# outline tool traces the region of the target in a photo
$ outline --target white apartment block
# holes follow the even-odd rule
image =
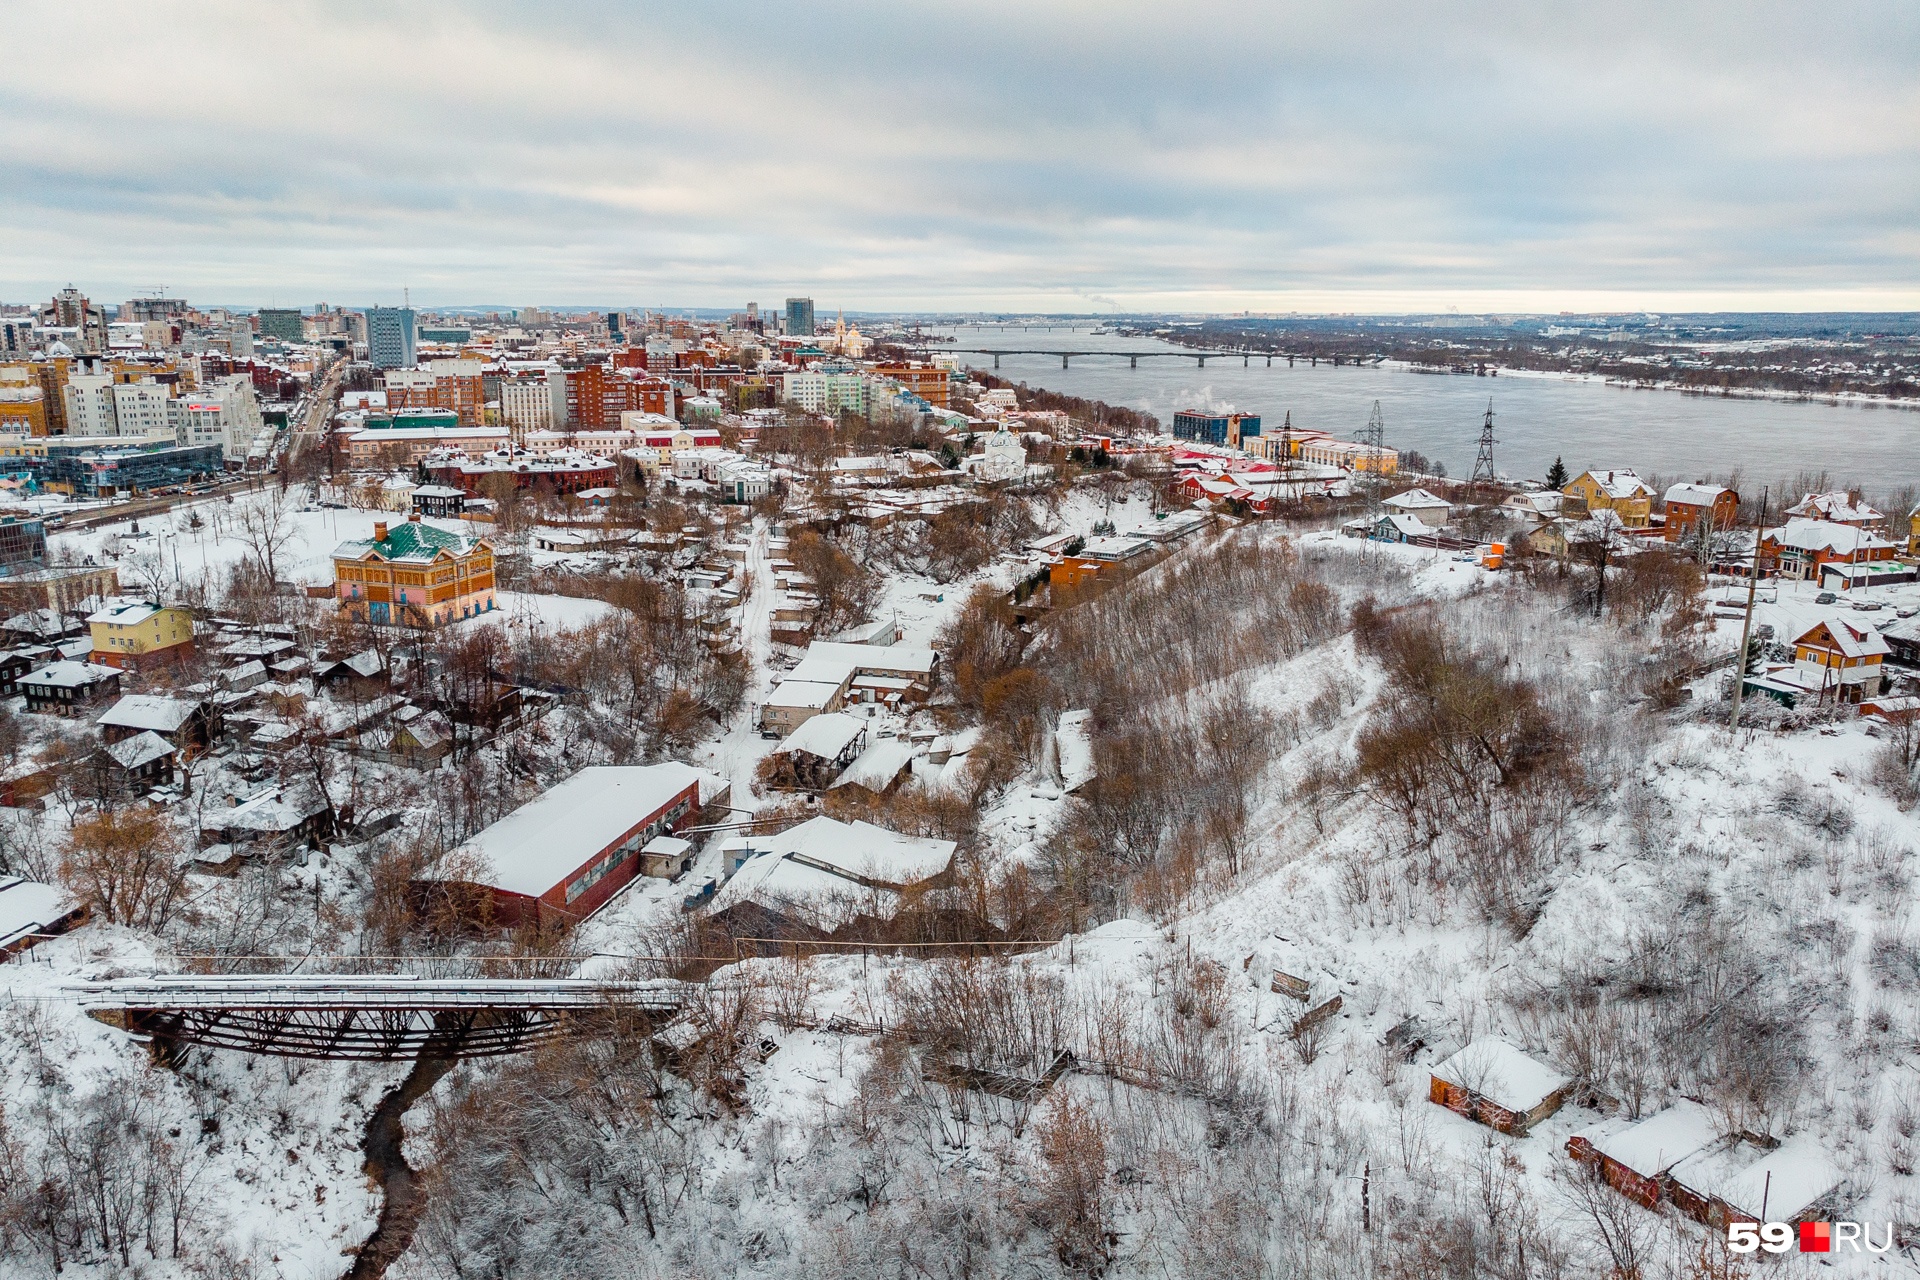
[[[221,378],[193,392],[168,402],[169,419],[177,444],[194,446],[217,445],[223,449],[223,460],[236,461],[245,459],[252,444],[264,429],[264,423],[250,378],[243,373]]]
[[[824,413],[847,412],[864,416],[868,411],[869,377],[859,373],[830,373],[814,371],[805,371],[783,375],[782,397],[807,412]]]
[[[103,374],[75,374],[70,376],[64,392],[68,434],[93,437],[119,435],[115,413],[112,376]]]
[[[503,423],[518,437],[527,433],[551,430],[555,424],[553,409],[553,394],[546,377],[514,377],[501,379],[498,385],[500,410]]]
[[[172,397],[170,385],[152,382],[119,383],[111,389],[118,434],[122,436],[143,437],[171,434],[172,430],[168,407]]]

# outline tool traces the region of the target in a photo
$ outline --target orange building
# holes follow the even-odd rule
[[[494,556],[488,540],[445,531],[423,523],[417,513],[393,528],[384,522],[375,523],[373,539],[343,542],[333,553],[337,595],[342,607],[356,620],[382,624],[424,627],[439,626],[495,609]]]
[[[945,409],[950,407],[950,374],[947,369],[916,364],[876,364],[869,367],[871,374],[896,380],[906,391],[918,396],[937,408]]]

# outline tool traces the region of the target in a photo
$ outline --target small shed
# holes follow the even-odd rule
[[[1571,1079],[1532,1058],[1505,1040],[1483,1036],[1432,1068],[1430,1079],[1430,1101],[1501,1132],[1522,1137],[1531,1126],[1552,1115],[1564,1102]]]
[[[1597,1168],[1609,1185],[1648,1208],[1655,1208],[1665,1196],[1669,1171],[1676,1165],[1719,1143],[1722,1135],[1712,1113],[1694,1102],[1682,1101],[1656,1114],[1633,1123],[1610,1122],[1577,1132],[1568,1141],[1568,1155],[1581,1162]]]
[[[641,849],[641,875],[649,877],[675,879],[690,869],[695,857],[695,846],[690,840],[662,834],[649,841]]]
[[[776,747],[765,767],[767,784],[783,789],[819,790],[827,787],[865,748],[867,725],[863,719],[844,712],[833,712],[815,716],[803,722]]]

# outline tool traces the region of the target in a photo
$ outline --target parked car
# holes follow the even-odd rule
[[[1816,596],[1815,603],[1821,605],[1828,605],[1836,603],[1838,597],[1832,592],[1827,592],[1823,591]]]

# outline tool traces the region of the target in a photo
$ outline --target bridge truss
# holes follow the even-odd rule
[[[301,976],[226,976],[174,975],[71,984],[76,1000],[91,1016],[150,1042],[157,1057],[170,1059],[190,1044],[282,1057],[335,1060],[386,1060],[499,1056],[527,1049],[617,1012],[637,1012],[664,1019],[679,1011],[684,985],[670,980],[617,982],[577,979],[423,979],[407,975]]]

